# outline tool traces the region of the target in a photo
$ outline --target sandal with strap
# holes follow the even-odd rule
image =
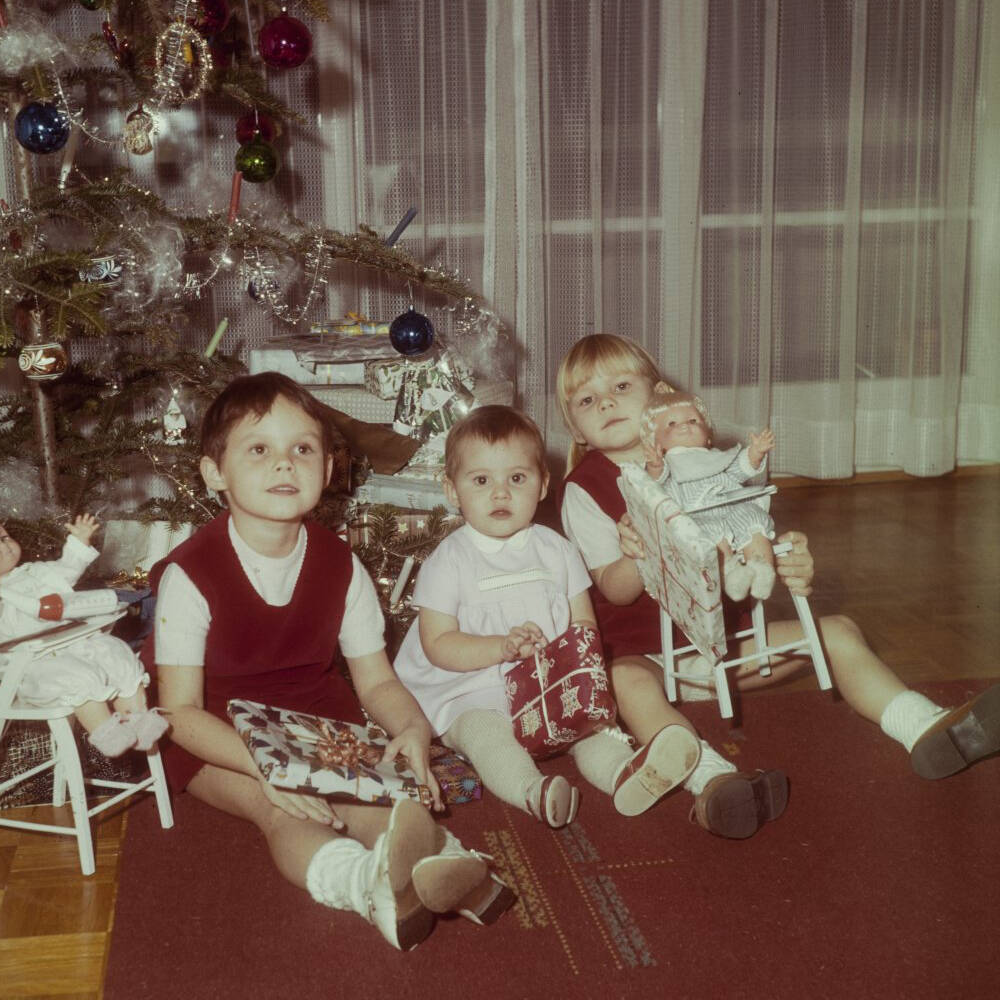
[[[525,802],[526,808],[536,819],[554,829],[562,828],[574,821],[579,807],[579,791],[560,775],[551,775],[542,778],[529,789]]]

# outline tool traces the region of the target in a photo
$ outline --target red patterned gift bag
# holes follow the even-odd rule
[[[600,638],[596,628],[574,624],[535,655],[520,661],[506,673],[506,696],[516,738],[534,758],[541,759],[555,754],[602,726],[614,725],[616,718],[616,709],[610,693]]]

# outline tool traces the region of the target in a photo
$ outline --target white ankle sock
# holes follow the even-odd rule
[[[338,837],[322,845],[311,858],[306,873],[306,888],[313,899],[331,908],[349,910],[366,915],[363,889],[370,883],[373,872],[369,871],[376,851],[370,851],[357,841],[346,837]]]
[[[700,740],[701,748],[701,755],[698,765],[684,783],[684,788],[694,795],[699,795],[708,782],[718,775],[737,771],[736,766],[716,752],[704,739]]]
[[[909,753],[917,741],[945,710],[937,705],[925,696],[916,691],[906,690],[894,697],[883,711],[880,721],[880,727],[884,733],[902,744]]]

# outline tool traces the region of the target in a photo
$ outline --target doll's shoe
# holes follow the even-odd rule
[[[944,713],[917,741],[910,753],[912,767],[917,774],[928,779],[943,778],[962,770],[974,762],[1000,751],[1000,685],[995,685],[963,705]]]
[[[725,560],[723,567],[723,584],[726,595],[735,601],[742,601],[748,596],[753,580],[753,571],[750,566],[742,562],[733,555]]]
[[[439,825],[438,832],[444,843],[437,855],[421,859],[414,867],[412,877],[417,894],[426,908],[436,913],[457,912],[467,919],[480,925],[493,924],[517,899],[512,889],[488,868],[489,856],[464,847],[449,831]]]
[[[131,726],[136,736],[135,749],[142,751],[150,750],[169,727],[169,723],[158,707],[148,710],[130,713],[127,719],[127,724]]]
[[[573,822],[577,814],[579,805],[579,792],[564,777],[558,775],[544,777],[530,787],[526,800],[526,808],[535,818],[553,828],[560,828]]]
[[[412,879],[412,872],[420,860],[436,852],[438,842],[437,825],[425,807],[408,799],[395,802],[386,832],[379,838],[373,850],[373,869],[364,896],[368,919],[393,946],[403,951],[411,950],[432,932],[435,916],[421,902]]]
[[[716,835],[734,839],[744,839],[753,835],[765,822],[777,819],[784,812],[788,798],[788,782],[784,773],[776,770],[765,770],[754,773],[730,772],[713,777],[696,798],[692,816],[703,828]]]
[[[99,725],[88,737],[90,743],[107,758],[118,757],[134,746],[136,742],[136,737],[133,727],[118,713],[113,713],[107,720]]]
[[[697,766],[701,752],[700,742],[688,729],[679,725],[668,725],[662,729],[627,761],[616,777],[613,798],[617,812],[632,817],[646,811],[668,792],[682,783]]]
[[[776,580],[776,572],[774,566],[763,559],[754,558],[748,561],[747,566],[752,573],[752,579],[749,590],[750,596],[760,600],[765,600],[771,596]]]

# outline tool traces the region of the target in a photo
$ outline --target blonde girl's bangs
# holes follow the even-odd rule
[[[557,378],[557,394],[564,416],[568,420],[568,402],[578,388],[593,376],[625,371],[648,377],[654,385],[661,378],[658,368],[653,360],[643,348],[633,342],[614,334],[593,334],[578,341],[562,361]]]

